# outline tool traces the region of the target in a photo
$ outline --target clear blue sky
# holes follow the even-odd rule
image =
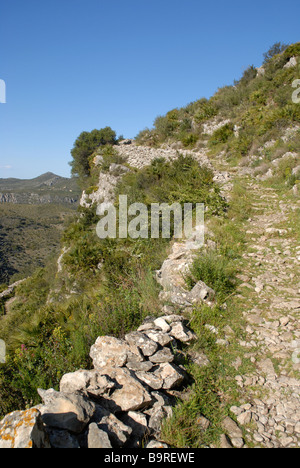
[[[275,42],[299,42],[300,0],[203,1],[196,0],[0,0],[0,79],[5,80],[7,88],[7,104],[0,104],[0,177],[32,178],[50,170],[66,177],[70,175],[70,151],[76,138],[81,132],[109,126],[126,137],[134,137],[141,130],[152,125],[155,118],[173,108],[183,106],[202,97],[210,97],[219,87],[233,83],[249,65],[261,66],[262,55]]]

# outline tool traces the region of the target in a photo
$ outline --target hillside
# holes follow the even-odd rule
[[[76,168],[84,188],[77,215],[64,229],[60,257],[16,287],[15,292],[3,298],[0,337],[6,344],[6,363],[0,367],[0,408],[2,416],[16,410],[20,411],[6,416],[0,424],[0,447],[25,446],[87,448],[259,448],[292,448],[300,446],[299,351],[299,280],[300,200],[299,196],[300,104],[293,99],[294,85],[300,74],[300,42],[274,55],[268,54],[262,68],[249,67],[239,81],[218,91],[210,100],[202,99],[157,118],[152,129],[143,130],[135,139],[94,146],[95,140],[85,134],[75,142]],[[148,208],[159,203],[205,205],[205,242],[200,247],[197,236],[204,228],[195,218],[191,236],[175,239],[175,226],[171,238],[161,235],[150,239],[149,230],[136,238],[128,236],[100,239],[97,208],[102,203],[119,212],[121,205],[120,195],[127,196],[128,204],[139,203]],[[26,437],[20,441],[19,432],[26,423]]]
[[[79,191],[75,180],[61,177],[49,172],[33,179],[28,180],[16,179],[12,178],[6,179],[0,179],[0,203],[27,204],[46,204],[50,203],[61,204],[77,204],[79,197]]]
[[[29,180],[11,179],[0,179],[0,283],[8,283],[12,280],[17,279],[31,275],[36,268],[45,266],[45,262],[53,255],[58,254],[60,247],[60,240],[65,219],[74,213],[78,205],[80,194],[76,181],[72,179],[63,178],[51,173]]]
[[[291,157],[295,160],[293,166],[297,167],[297,155],[300,149],[298,129],[300,117],[299,96],[299,65],[296,58],[300,53],[300,42],[288,47],[284,52],[266,60],[262,67],[258,68],[251,66],[244,72],[243,76],[232,85],[220,89],[208,100],[204,98],[192,103],[185,107],[173,109],[164,116],[160,116],[155,120],[153,129],[146,129],[140,132],[136,139],[139,144],[155,147],[169,145],[177,149],[186,149],[198,151],[209,149],[211,156],[218,155],[230,163],[233,167],[239,165],[255,170],[258,175],[266,175],[287,151],[291,153]]]

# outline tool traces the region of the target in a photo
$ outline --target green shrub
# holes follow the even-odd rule
[[[225,143],[234,135],[234,126],[232,123],[228,123],[223,126],[215,131],[209,140],[209,146],[212,147]]]
[[[201,252],[194,262],[186,279],[188,286],[192,289],[198,281],[202,281],[214,290],[220,300],[224,300],[229,294],[231,294],[235,287],[235,277],[236,271],[231,262],[228,258],[215,252],[209,252],[207,253]]]
[[[199,136],[195,134],[191,133],[192,134],[188,134],[185,136],[181,136],[181,138],[180,138],[184,146],[184,147],[189,148],[193,148],[196,144],[199,139]]]
[[[103,158],[103,162],[101,165],[101,170],[105,172],[109,170],[111,164],[124,164],[126,161],[118,152],[112,145],[105,145],[104,147],[97,151],[97,154],[102,156]],[[98,167],[96,170],[97,174],[99,173]]]
[[[195,113],[194,118],[197,123],[201,123],[217,115],[218,111],[214,104],[206,100],[202,100],[201,102],[200,100],[200,105],[197,105]]]
[[[275,56],[283,53],[288,47],[288,45],[280,42],[276,42],[278,43],[273,44],[267,52],[263,54],[264,58],[264,64],[266,64],[272,60]]]
[[[249,67],[248,67],[243,74],[243,75],[239,82],[238,83],[242,86],[247,86],[251,81],[257,77],[257,70],[255,66],[253,65]]]
[[[268,183],[280,189],[286,188],[290,189],[296,182],[300,180],[300,171],[293,175],[293,169],[297,164],[297,159],[292,157],[288,158],[285,158],[281,160],[275,172],[274,176],[270,179]]]
[[[157,117],[154,123],[155,132],[157,133],[159,140],[164,141],[168,138],[173,135],[175,131],[179,128],[179,123],[176,119],[175,120],[173,115],[171,112],[171,116],[161,116]]]
[[[156,134],[155,133],[154,128],[153,130],[147,128],[139,132],[135,139],[136,143],[139,145],[154,147],[158,146],[158,138]]]
[[[135,173],[130,173],[124,176],[118,188],[118,194],[128,194],[128,203],[141,202],[149,206],[153,203],[164,203],[173,204],[175,201],[181,204],[188,203],[204,203],[207,207],[209,213],[219,214],[223,213],[227,206],[220,194],[219,188],[213,183],[213,172],[206,167],[200,167],[193,157],[179,155],[178,159],[172,162],[167,162],[162,159],[154,160],[151,165]]]
[[[212,97],[210,102],[215,106],[217,110],[223,114],[226,112],[231,111],[235,106],[239,106],[241,102],[241,92],[239,88],[232,86],[225,86],[217,91],[217,93]]]
[[[72,162],[70,163],[72,170],[72,175],[78,177],[80,182],[83,184],[90,175],[90,158],[97,148],[104,146],[108,144],[113,145],[117,143],[116,134],[110,127],[108,127],[98,130],[94,130],[90,132],[82,132],[76,140],[73,147],[71,154],[73,158]]]
[[[284,50],[284,55],[287,60],[291,59],[290,58],[295,56],[298,57],[300,56],[300,42],[293,44],[287,47],[285,51]]]

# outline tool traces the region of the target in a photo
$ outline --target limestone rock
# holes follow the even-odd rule
[[[154,325],[160,328],[163,332],[168,333],[171,329],[170,325],[169,325],[163,317],[157,318],[159,319],[154,320]]]
[[[0,423],[0,449],[8,449],[41,448],[50,448],[49,439],[42,421],[40,412],[37,409],[33,408],[26,411],[18,411],[8,414]]]
[[[60,384],[60,392],[65,393],[80,393],[96,397],[108,395],[112,392],[115,387],[115,382],[111,380],[108,376],[99,374],[96,370],[80,370],[73,373],[65,374],[62,378]]]
[[[203,367],[208,366],[210,362],[208,358],[205,354],[204,352],[192,351],[188,351],[188,353],[187,353],[192,362],[193,362],[199,366],[199,367]]]
[[[155,433],[159,435],[161,431],[161,428],[163,420],[172,416],[172,409],[171,407],[157,406],[152,410],[151,415],[149,422],[149,428],[153,430]]]
[[[243,426],[250,423],[252,418],[252,416],[251,411],[246,411],[237,416],[237,420],[239,424]]]
[[[46,391],[38,388],[38,392],[44,402],[44,406],[41,408],[42,420],[48,426],[67,430],[76,433],[80,433],[90,421],[95,411],[95,405],[86,398],[78,394],[66,394],[58,392],[52,389]]]
[[[130,411],[128,413],[123,416],[122,415],[122,420],[127,426],[131,427],[132,431],[132,432],[136,437],[141,438],[143,437],[149,432],[148,425],[147,417],[142,413]]]
[[[161,350],[157,351],[154,355],[150,356],[150,358],[151,362],[156,363],[174,362],[174,355],[169,348],[164,348]]]
[[[228,438],[225,434],[222,434],[220,437],[220,448],[223,449],[232,449],[233,447],[230,440]]]
[[[166,444],[162,442],[154,440],[153,440],[147,444],[146,449],[166,449],[170,447]]]
[[[188,300],[193,304],[194,304],[202,302],[212,303],[215,297],[215,293],[214,290],[207,286],[203,281],[199,281],[194,287],[191,291],[188,296]]]
[[[174,364],[166,363],[160,365],[156,372],[156,374],[160,376],[163,380],[163,387],[161,388],[168,390],[173,389],[179,386],[184,381],[185,377],[185,376],[180,368]]]
[[[184,321],[184,317],[180,315],[174,314],[170,314],[162,317],[168,324],[173,324],[178,322],[182,322]]]
[[[94,368],[97,369],[101,369],[106,366],[121,367],[125,365],[127,361],[130,348],[127,343],[122,340],[112,337],[104,336],[97,339],[95,344],[91,347],[90,354],[91,359],[92,357]]]
[[[226,417],[223,421],[222,426],[227,435],[232,439],[233,438],[241,438],[243,437],[243,433],[242,431],[236,423],[230,417]]]
[[[125,340],[130,344],[131,348],[136,347],[142,351],[143,355],[147,357],[151,356],[156,352],[158,348],[158,344],[152,340],[146,335],[144,333],[138,332],[133,332],[126,335]]]
[[[176,322],[172,327],[170,334],[172,336],[178,340],[184,343],[188,343],[198,338],[197,337],[197,336],[186,327],[180,322]]]
[[[120,368],[106,367],[99,371],[102,375],[106,375],[117,383],[116,388],[110,396],[105,401],[111,411],[115,412],[122,411],[136,411],[148,407],[152,401],[152,397],[142,384],[137,379],[134,373],[125,368]]]
[[[91,449],[111,449],[112,447],[108,436],[106,432],[100,429],[99,428],[96,423],[93,423],[89,425],[88,432],[88,448]]]
[[[164,382],[160,375],[158,375],[154,372],[137,372],[136,374],[137,378],[143,382],[151,388],[151,389],[158,390],[163,388],[163,384]]]
[[[47,432],[49,437],[51,448],[58,449],[78,449],[80,448],[80,444],[76,436],[65,430],[58,429],[52,428],[47,427]]]
[[[127,362],[126,367],[130,370],[137,372],[148,372],[152,369],[154,364],[153,363],[149,361],[145,361],[141,362],[135,361],[132,360],[132,361]]]
[[[93,419],[93,423],[96,423],[97,427],[101,430],[108,434],[110,440],[114,447],[121,447],[126,444],[132,433],[132,428],[122,420],[122,421],[109,411],[97,404],[95,413]]]
[[[173,338],[167,333],[166,333],[159,331],[153,330],[155,331],[150,330],[149,331],[145,331],[145,333],[149,338],[157,343],[162,346],[166,346],[170,343],[172,342]],[[171,327],[169,327],[170,329],[171,331]]]
[[[209,420],[202,415],[197,418],[196,422],[203,431],[205,431],[209,428],[211,424]]]
[[[297,58],[295,57],[291,57],[289,61],[289,62],[286,63],[283,68],[287,69],[288,68],[292,68],[297,66]]]

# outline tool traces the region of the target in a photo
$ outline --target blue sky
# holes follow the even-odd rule
[[[0,78],[7,83],[7,104],[0,104],[0,177],[32,178],[49,171],[65,176],[70,176],[70,151],[77,136],[83,131],[110,126],[120,135],[133,138],[141,130],[152,125],[155,118],[173,108],[183,106],[202,97],[210,97],[220,87],[233,83],[249,65],[261,66],[262,55],[275,42],[295,43],[299,41],[300,1],[296,0],[232,1],[166,0],[0,0]]]

